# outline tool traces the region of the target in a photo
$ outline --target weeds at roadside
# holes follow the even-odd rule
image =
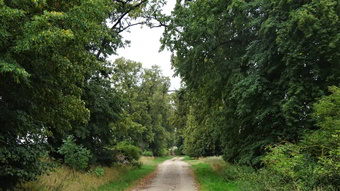
[[[269,169],[265,168],[259,169],[261,170],[256,170],[251,167],[242,165],[232,165],[226,162],[220,157],[210,157],[195,159],[187,156],[183,159],[190,164],[195,171],[197,179],[201,185],[201,191],[209,190],[210,191],[218,190],[239,191],[285,191],[289,190],[294,191],[308,191],[305,189],[301,189],[297,187],[293,184],[291,180]],[[330,186],[328,187],[318,187],[310,191],[340,191],[340,188],[335,188]]]
[[[39,177],[37,181],[34,181],[23,184],[20,189],[15,190],[18,191],[66,191],[73,190],[71,191],[101,190],[106,190],[105,188],[107,187],[111,189],[112,186],[107,185],[117,184],[118,187],[113,187],[113,190],[122,190],[127,187],[133,184],[135,181],[151,172],[156,169],[156,165],[164,161],[164,160],[171,159],[171,157],[164,157],[160,158],[152,157],[142,157],[140,161],[143,164],[141,168],[125,165],[121,165],[117,164],[110,167],[92,167],[89,171],[85,172],[79,171],[75,171],[67,166],[60,165],[52,172],[48,175],[46,174]]]
[[[125,190],[127,188],[136,184],[138,180],[154,171],[159,163],[172,158],[173,157],[167,156],[165,157],[158,157],[160,158],[149,157],[141,161],[144,161],[142,166],[140,168],[129,171],[125,173],[117,179],[114,180],[109,183],[102,186],[97,190],[102,191],[111,191],[109,190],[121,191]]]

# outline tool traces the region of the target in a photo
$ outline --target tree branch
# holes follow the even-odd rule
[[[128,10],[120,16],[116,22],[111,28],[112,29],[114,29],[116,26],[117,28],[117,26],[125,16],[133,10],[137,8],[146,2],[148,1],[146,0],[142,0],[141,2],[135,5]]]
[[[129,28],[133,26],[145,24],[147,23],[143,21],[144,22],[133,23],[135,24],[130,24],[127,26],[119,30],[118,33],[120,33]]]
[[[116,21],[114,25],[111,28],[111,30],[114,30],[121,22],[124,17],[133,10],[137,8],[148,1],[149,0],[142,0],[141,2],[133,6],[122,14]],[[98,60],[101,54],[102,54],[103,50],[100,48],[97,53],[96,56],[96,57]],[[124,27],[124,28],[119,30],[118,33],[119,33],[125,30],[130,27],[131,27],[131,26],[131,25],[126,26],[128,27]],[[121,0],[117,0],[115,1],[123,4],[123,6],[125,6],[127,2],[125,2]],[[101,46],[104,47],[104,45],[108,42],[105,40],[103,40]],[[132,26],[133,26],[138,24],[133,24]]]

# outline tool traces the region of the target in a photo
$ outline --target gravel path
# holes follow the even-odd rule
[[[159,165],[157,169],[156,176],[147,187],[139,191],[196,191],[196,185],[190,169],[188,164],[182,161],[183,157],[179,158],[180,157],[175,157],[175,158],[168,160]]]

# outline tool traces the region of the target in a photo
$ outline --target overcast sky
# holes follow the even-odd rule
[[[171,69],[171,65],[170,61],[171,53],[166,50],[159,52],[160,45],[160,39],[165,28],[155,28],[151,29],[145,26],[142,28],[139,26],[135,26],[130,29],[130,32],[123,32],[122,35],[125,39],[131,41],[130,46],[123,49],[122,48],[118,50],[118,56],[113,56],[108,59],[113,60],[119,57],[124,57],[128,59],[142,63],[144,68],[151,68],[152,65],[157,65],[161,67],[164,76],[170,77],[171,81],[171,85],[170,89],[172,90],[180,88],[180,79],[177,77],[173,77],[173,73],[174,73]],[[165,6],[163,11],[169,15],[174,6],[176,2],[175,0],[169,0],[168,4]]]

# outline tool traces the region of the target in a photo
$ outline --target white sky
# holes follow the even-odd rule
[[[171,61],[170,63],[171,53],[166,50],[159,52],[159,49],[161,45],[160,41],[164,28],[155,28],[151,29],[145,26],[142,28],[139,26],[135,26],[130,29],[130,32],[123,32],[122,35],[125,40],[130,40],[131,42],[129,47],[118,49],[117,53],[118,55],[110,57],[109,60],[115,60],[116,58],[123,57],[130,60],[136,61],[142,63],[144,68],[151,68],[152,65],[157,65],[161,67],[164,76],[170,77],[171,81],[171,85],[170,90],[179,89],[180,87],[180,77],[173,77],[173,73],[174,73],[171,69]],[[170,14],[177,0],[169,0],[163,11],[167,14]]]

